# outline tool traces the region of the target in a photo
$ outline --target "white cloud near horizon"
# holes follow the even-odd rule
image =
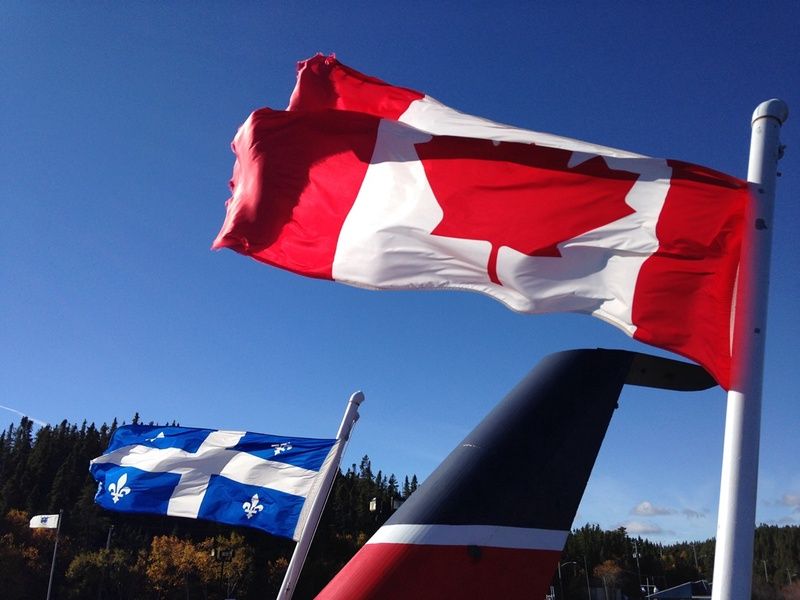
[[[788,493],[784,494],[779,502],[780,505],[792,508],[794,509],[794,512],[800,512],[800,494]]]
[[[630,510],[630,514],[633,515],[647,517],[659,516],[682,515],[688,519],[704,519],[707,515],[706,511],[702,511],[686,508],[680,510],[668,507],[656,506],[652,502],[644,500]]]
[[[633,508],[632,507],[630,514],[641,516],[650,516],[671,515],[677,512],[673,509],[662,507],[658,507],[647,501],[643,501]]]
[[[665,530],[657,524],[653,523],[644,523],[637,521],[630,521],[619,525],[625,528],[628,535],[672,535],[673,532]]]

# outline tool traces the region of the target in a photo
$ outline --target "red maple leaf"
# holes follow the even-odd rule
[[[492,246],[486,269],[491,281],[500,284],[496,267],[499,247],[506,246],[530,256],[560,257],[558,244],[633,213],[624,200],[639,175],[630,172],[610,169],[600,156],[569,169],[570,151],[529,144],[435,135],[431,141],[415,145],[418,155],[423,164],[430,186],[445,215],[431,234],[449,237],[488,240]]]

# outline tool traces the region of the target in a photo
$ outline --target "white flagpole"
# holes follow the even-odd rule
[[[306,524],[297,543],[280,590],[276,600],[290,600],[293,594],[324,508],[331,490],[346,444],[349,439],[352,428],[359,417],[358,411],[359,405],[364,401],[364,394],[359,391],[352,394],[349,400],[336,437],[337,441],[333,460],[326,472],[318,494],[313,498],[309,499],[312,503]]]
[[[57,529],[51,566],[49,577],[46,599],[50,600],[56,557],[60,531],[63,519],[63,510],[59,510]]]
[[[761,103],[753,113],[748,175],[752,198],[746,211],[742,255],[740,265],[733,326],[732,363],[731,385],[728,394],[717,530],[712,600],[738,600],[751,598],[752,561],[756,504],[764,352],[771,244],[777,163],[783,154],[779,136],[781,126],[788,116],[788,107],[782,100],[773,99]]]

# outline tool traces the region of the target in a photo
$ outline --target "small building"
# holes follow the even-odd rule
[[[647,596],[648,600],[711,600],[711,584],[704,580],[689,582],[664,590],[659,591]]]

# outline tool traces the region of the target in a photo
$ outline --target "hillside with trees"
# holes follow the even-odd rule
[[[97,486],[88,473],[89,460],[102,454],[118,424],[68,424],[35,428],[31,420],[23,418],[0,434],[0,589],[7,600],[45,597],[55,537],[54,530],[29,528],[29,518],[38,514],[64,513],[56,563],[53,597],[62,600],[78,598],[169,599],[269,598],[276,595],[295,543],[246,528],[234,528],[203,521],[147,515],[129,515],[105,511],[92,502]],[[661,589],[692,580],[711,579],[714,555],[714,540],[666,545],[628,536],[624,529],[604,531],[595,525],[585,525],[570,534],[553,585],[557,598],[586,599],[588,587],[608,590],[610,599],[617,589],[631,598],[642,598],[641,586],[654,585]],[[294,598],[312,598],[386,520],[399,500],[407,498],[417,488],[417,476],[399,478],[374,470],[367,455],[357,464],[351,464],[337,478]],[[756,530],[753,597],[762,600],[800,600],[800,527],[760,527]]]

